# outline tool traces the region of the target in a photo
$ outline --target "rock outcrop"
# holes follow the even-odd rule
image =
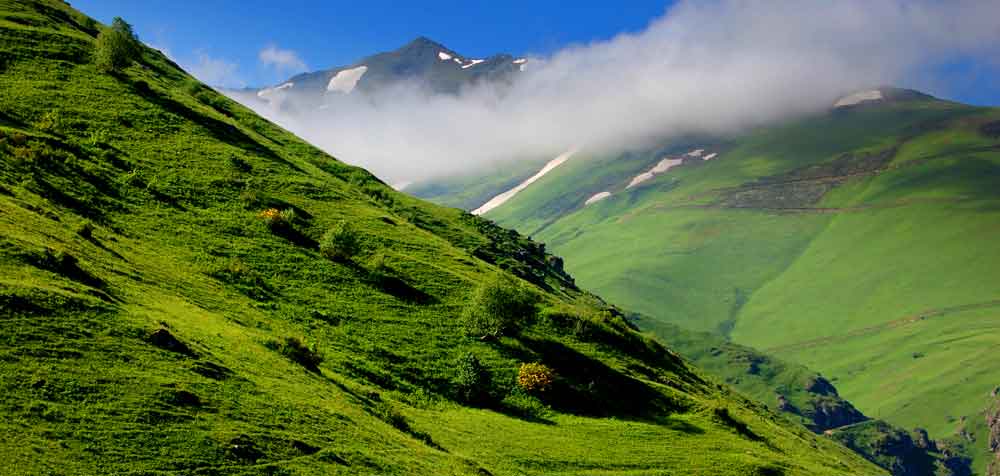
[[[987,472],[988,476],[1000,476],[1000,402],[994,401],[985,413],[986,422],[988,433],[988,443],[989,452],[993,455],[993,459],[989,463]]]

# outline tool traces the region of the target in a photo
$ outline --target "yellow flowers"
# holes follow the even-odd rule
[[[258,217],[267,221],[275,220],[280,218],[281,213],[278,209],[274,208],[268,208],[259,213]]]
[[[282,211],[272,207],[264,210],[258,214],[258,218],[262,219],[268,227],[274,230],[291,226],[295,219],[295,212],[293,209],[289,209]]]
[[[521,388],[529,392],[544,392],[551,388],[555,378],[555,373],[552,369],[545,365],[540,363],[526,363],[521,366],[519,370],[517,382]]]

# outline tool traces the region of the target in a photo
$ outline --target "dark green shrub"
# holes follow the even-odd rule
[[[322,254],[327,257],[334,260],[349,260],[360,251],[360,241],[358,233],[346,222],[341,222],[326,232],[321,239],[319,243],[319,247]]]
[[[378,276],[383,276],[388,274],[392,271],[388,265],[388,261],[384,253],[378,252],[371,257],[368,261],[368,268],[370,272]]]
[[[267,347],[298,363],[310,371],[318,371],[318,366],[323,362],[323,357],[319,352],[316,343],[314,342],[307,345],[299,339],[295,337],[287,337],[282,341],[270,341],[264,344]]]
[[[252,166],[244,159],[240,157],[234,155],[229,157],[229,163],[232,168],[240,172],[247,173],[252,171]]]
[[[99,33],[95,43],[94,62],[99,69],[109,72],[119,71],[127,67],[137,60],[141,52],[141,47],[131,25],[119,17],[115,17],[110,27],[104,29]]]
[[[85,221],[78,226],[75,231],[77,235],[85,239],[89,240],[93,238],[94,225],[89,221]]]
[[[473,293],[463,316],[466,331],[469,335],[487,339],[497,338],[503,335],[515,335],[537,315],[537,295],[519,284],[511,278],[501,273],[497,274],[483,282]]]
[[[373,414],[380,419],[397,429],[404,432],[408,432],[411,430],[407,419],[397,410],[395,406],[388,402],[384,401],[379,401],[372,409]]]
[[[474,354],[468,353],[458,359],[455,365],[455,375],[453,379],[453,384],[457,399],[464,403],[475,405],[485,404],[489,399],[489,393],[492,383],[492,374],[485,368]]]
[[[44,114],[36,121],[35,126],[38,130],[49,133],[53,133],[55,134],[61,132],[63,128],[63,121],[61,116],[58,111],[49,111]]]
[[[232,285],[240,292],[254,300],[262,301],[266,301],[272,298],[273,294],[273,289],[265,279],[258,273],[254,271],[242,260],[238,258],[233,258],[227,265],[219,269],[209,272],[208,274],[224,283]]]

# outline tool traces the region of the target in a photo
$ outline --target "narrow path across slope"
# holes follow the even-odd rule
[[[731,206],[714,203],[693,205],[689,203],[731,192],[745,191],[780,187],[788,185],[806,183],[823,183],[840,182],[926,164],[934,161],[956,159],[956,155],[996,151],[1000,151],[1000,145],[974,147],[957,151],[920,157],[899,163],[891,163],[879,168],[862,172],[772,182],[759,184],[751,183],[736,186],[715,188],[702,191],[667,202],[653,203],[641,209],[631,211],[621,217],[619,221],[625,221],[649,209],[668,209],[693,208],[716,209],[720,208],[739,209],[756,209],[766,211],[809,213],[832,213],[861,211],[874,208],[892,208],[915,203],[918,199],[903,200],[891,203],[838,208],[810,207],[759,207],[749,206],[745,207]],[[961,199],[926,199],[942,201],[957,201]]]

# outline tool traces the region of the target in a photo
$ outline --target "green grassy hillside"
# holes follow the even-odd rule
[[[118,73],[100,73],[89,60],[99,25],[59,1],[0,1],[0,371],[0,473],[15,475],[167,474],[258,475],[355,474],[589,474],[869,475],[881,471],[838,444],[820,438],[707,378],[660,345],[632,330],[619,312],[580,290],[539,245],[460,211],[431,205],[393,191],[362,170],[344,165],[193,80],[158,52],[143,49],[137,63]],[[539,296],[542,313],[514,337],[485,340],[465,334],[462,319],[472,290],[501,272]],[[472,352],[491,381],[477,407],[459,404],[457,363]],[[318,249],[324,233],[346,221],[355,231],[361,250],[347,259],[328,260]],[[546,392],[522,390],[515,382],[521,364],[541,362],[554,370],[555,380]]]
[[[757,130],[727,141],[701,144],[721,153],[713,161],[687,163],[628,191],[623,185],[665,155],[700,145],[688,143],[676,150],[567,163],[486,216],[542,240],[567,260],[567,267],[581,286],[652,318],[693,330],[713,332],[787,360],[806,365],[830,377],[844,396],[867,414],[907,428],[927,427],[936,438],[952,434],[960,418],[980,410],[982,397],[993,388],[998,367],[986,354],[997,345],[995,328],[1000,318],[1000,295],[994,283],[1000,278],[1000,249],[994,244],[1000,221],[1000,110],[956,104],[901,90],[884,89],[889,101],[836,110],[824,115]],[[584,208],[585,198],[601,190],[615,191],[612,197]]]

